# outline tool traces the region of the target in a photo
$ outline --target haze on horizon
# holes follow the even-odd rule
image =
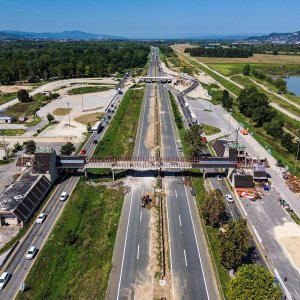
[[[55,32],[70,30],[79,30],[87,32],[109,34],[133,38],[176,38],[193,37],[201,35],[251,34],[260,33],[283,32],[292,32],[300,30],[300,21],[299,17],[300,5],[300,0],[289,0],[288,6],[285,1],[277,0],[245,0],[242,4],[237,0],[218,0],[211,4],[209,1],[197,0],[182,1],[176,0],[154,0],[150,2],[134,0],[127,1],[117,0],[104,1],[90,0],[68,0],[62,1],[54,0],[50,1],[32,0],[0,0],[0,30],[16,30],[38,32],[48,31]]]

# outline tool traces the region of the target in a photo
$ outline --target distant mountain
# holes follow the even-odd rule
[[[100,34],[88,33],[80,31],[74,31],[52,32],[47,32],[37,33],[33,32],[13,31],[5,30],[0,32],[0,34],[5,34],[17,37],[18,38],[35,39],[44,40],[42,39],[53,40],[121,40],[125,39],[127,38],[112,35]]]
[[[257,43],[264,43],[283,44],[300,44],[300,31],[296,31],[298,32],[288,33],[272,33],[268,35],[259,36],[253,36],[246,39],[244,39],[248,42]]]
[[[0,40],[15,40],[21,38],[16,35],[4,32],[0,32]]]

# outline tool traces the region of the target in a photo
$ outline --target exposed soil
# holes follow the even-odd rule
[[[300,226],[295,223],[290,222],[286,222],[283,226],[279,226],[275,227],[274,231],[276,240],[277,240],[284,250],[291,262],[294,266],[299,272],[300,274],[300,258],[299,254],[300,244]]]
[[[154,136],[155,131],[154,124],[155,126],[154,119],[154,115],[155,99],[154,95],[151,95],[150,100],[150,107],[149,112],[147,117],[148,119],[148,124],[147,133],[145,141],[145,144],[148,149],[151,150],[157,145],[155,145]]]

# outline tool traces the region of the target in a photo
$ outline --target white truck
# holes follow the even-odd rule
[[[97,131],[98,133],[100,129],[102,124],[102,121],[98,121],[92,128],[92,131],[97,133]]]
[[[193,124],[197,124],[198,123],[197,120],[196,115],[192,112],[191,111],[191,116],[192,122]]]

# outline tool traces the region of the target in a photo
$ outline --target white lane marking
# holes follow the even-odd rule
[[[169,145],[169,150],[171,147],[169,143]]]
[[[140,217],[139,222],[141,222],[142,218],[142,210],[140,213]]]
[[[176,199],[178,197],[177,192],[175,189],[175,193]],[[174,177],[174,174],[173,175]]]
[[[138,243],[137,254],[137,261],[139,258],[139,245]]]
[[[185,264],[187,268],[187,263],[186,252],[184,248],[184,254]]]
[[[179,219],[180,227],[182,227],[181,218],[180,213],[179,215]]]
[[[209,300],[210,298],[207,287],[206,279],[205,278],[205,274],[203,268],[202,262],[200,254],[198,242],[196,236],[195,228],[193,218],[191,212],[190,204],[189,203],[188,196],[185,184],[184,187],[186,196],[187,204],[188,202],[189,211],[192,223],[193,231],[196,243],[198,254],[202,271],[204,281],[207,295],[208,298],[207,299]],[[184,180],[183,176],[182,175],[182,180]]]
[[[168,240],[169,244],[170,260],[170,264],[171,274],[172,280],[174,279],[173,274],[172,256],[171,246],[170,237]],[[168,197],[166,197],[167,216],[167,220],[168,232],[169,238],[170,236],[170,231],[169,222],[168,205]],[[176,289],[172,288],[173,299],[175,299],[175,295],[174,290]]]
[[[127,225],[126,233],[125,237],[124,248],[122,260],[121,266],[120,277],[119,282],[117,295],[117,299],[119,299],[119,295],[120,291],[121,283],[123,268],[125,254],[127,241],[128,231],[131,214],[131,211],[133,199],[133,193],[132,193],[130,206],[129,211],[129,215]]]

